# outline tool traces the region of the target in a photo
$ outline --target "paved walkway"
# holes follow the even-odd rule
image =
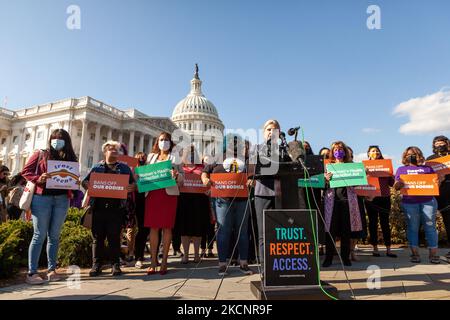
[[[240,272],[238,267],[231,267],[230,274],[222,280],[217,274],[217,259],[206,259],[196,269],[194,263],[186,265],[179,263],[179,259],[171,258],[169,273],[163,276],[158,274],[150,276],[145,275],[145,270],[138,270],[132,267],[123,267],[125,274],[120,277],[112,278],[108,273],[110,269],[105,270],[102,276],[98,278],[89,278],[87,274],[88,270],[81,270],[80,288],[71,288],[75,283],[66,281],[36,286],[21,284],[8,287],[0,288],[0,300],[45,299],[86,300],[95,299],[104,300],[127,299],[214,299],[217,294],[217,299],[232,300],[237,299],[241,300],[255,299],[250,290],[250,281],[258,280],[260,275],[245,276]],[[419,264],[413,264],[409,262],[409,251],[405,249],[397,249],[393,251],[400,256],[396,259],[383,256],[379,258],[373,257],[369,248],[364,248],[357,254],[360,260],[347,269],[347,274],[354,292],[356,299],[450,299],[450,266],[444,260],[439,266],[428,263],[426,250],[422,248],[421,253],[423,262]],[[344,273],[336,261],[333,266],[322,271],[321,278],[339,289],[339,299],[351,299],[351,292]],[[367,288],[367,278],[371,275],[365,271],[369,265],[376,265],[380,267],[381,275],[381,288],[372,290]],[[441,249],[439,254],[444,255],[449,249]],[[253,270],[257,270],[257,266],[253,266]],[[189,280],[185,281],[188,276]]]

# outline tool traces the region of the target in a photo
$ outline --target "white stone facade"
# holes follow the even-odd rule
[[[22,169],[34,149],[45,149],[52,130],[62,128],[70,133],[74,149],[80,161],[82,175],[86,174],[89,168],[102,159],[101,146],[106,140],[112,139],[122,142],[128,146],[129,154],[133,155],[138,151],[150,152],[156,138],[162,131],[173,132],[177,127],[169,118],[161,117],[150,117],[135,109],[123,111],[90,97],[71,98],[15,111],[0,108],[0,163],[8,166],[12,173],[17,173]]]

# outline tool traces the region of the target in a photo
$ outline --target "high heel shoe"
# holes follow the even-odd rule
[[[161,266],[160,270],[159,272],[161,276],[162,274],[162,276],[167,274],[168,273],[167,266]]]
[[[151,275],[156,274],[157,270],[156,272],[156,268],[152,267],[149,267],[147,270],[147,275]]]
[[[189,263],[189,259],[185,256],[184,255],[181,259],[181,263],[184,264],[188,264]]]

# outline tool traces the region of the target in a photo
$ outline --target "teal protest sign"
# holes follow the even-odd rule
[[[308,179],[299,179],[298,182],[298,187],[309,188],[325,188],[325,181],[324,174],[320,174],[312,176]]]
[[[331,172],[333,174],[330,183],[330,188],[346,187],[351,186],[366,185],[368,184],[364,165],[361,163],[338,163],[340,164],[332,163],[327,164],[327,172]]]
[[[136,167],[135,171],[138,176],[137,186],[139,192],[146,192],[173,186],[175,186],[176,182],[173,178],[171,172],[172,168],[172,164],[170,160],[144,166]]]

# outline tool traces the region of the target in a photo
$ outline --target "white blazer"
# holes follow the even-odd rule
[[[177,185],[170,187],[165,188],[167,194],[170,195],[179,195],[180,193],[178,188],[178,184],[182,184],[184,180],[184,173],[183,169],[181,165],[174,164],[175,160],[175,156],[172,154],[170,154],[168,160],[171,160],[173,168],[177,170],[179,174],[178,176]],[[152,164],[156,163],[158,158],[158,154],[152,153],[150,153],[147,158],[147,160],[146,164]],[[147,191],[146,195],[147,197],[148,193]]]

